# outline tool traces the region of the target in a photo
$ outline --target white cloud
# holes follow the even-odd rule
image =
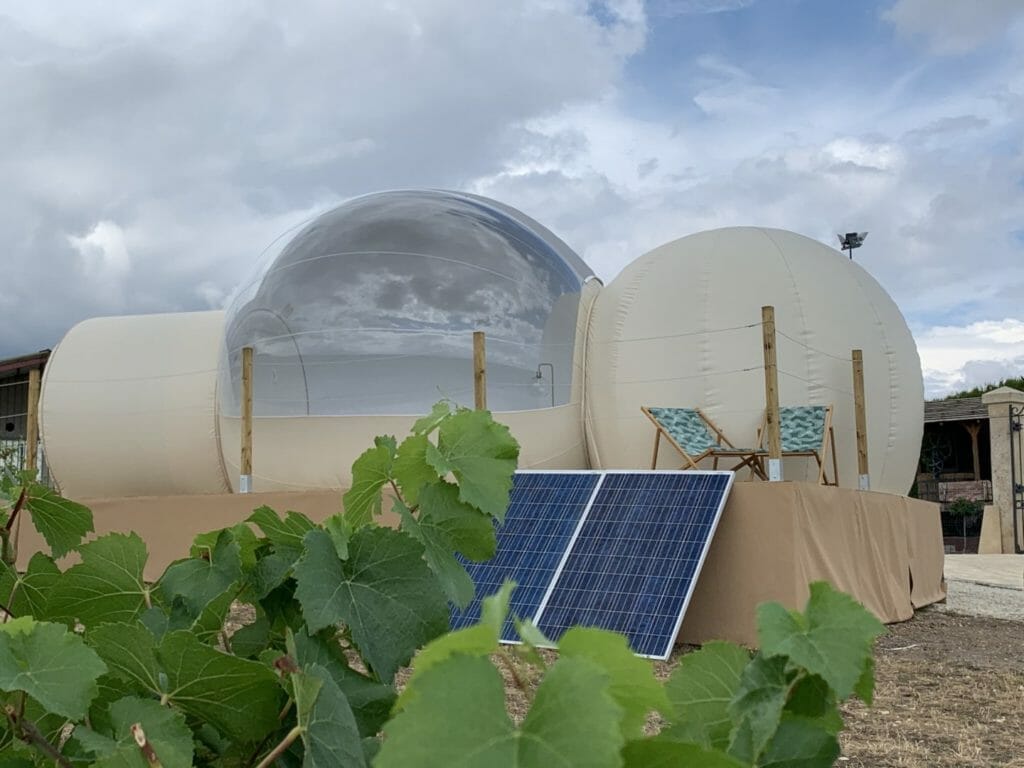
[[[81,259],[83,271],[91,278],[105,279],[110,278],[119,279],[128,273],[131,267],[131,259],[127,246],[123,229],[112,221],[100,221],[86,234],[82,236],[68,235],[68,242],[74,247]]]
[[[1024,321],[1016,318],[1006,318],[998,321],[993,320],[981,321],[961,326],[936,326],[917,334],[917,342],[929,396],[940,396],[952,392],[996,382],[1004,378],[1024,375]]]
[[[753,5],[757,0],[648,0],[649,11],[653,16],[670,17],[698,14],[707,14],[729,12],[745,9]]]
[[[932,50],[941,54],[960,54],[972,51],[987,41],[1005,31],[1008,26],[1024,17],[1024,5],[1018,0],[899,0],[884,13],[883,17],[894,25],[901,34],[913,38],[922,37]]]

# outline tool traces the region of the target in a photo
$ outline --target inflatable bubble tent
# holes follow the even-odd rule
[[[849,352],[864,349],[872,489],[906,494],[915,473],[923,419],[923,384],[914,341],[896,305],[861,267],[820,242],[781,230],[741,227],[704,232],[669,243],[631,262],[606,288],[568,246],[539,223],[502,203],[468,194],[427,189],[376,193],[349,201],[310,222],[243,283],[225,311],[92,319],[75,326],[53,352],[44,377],[41,410],[42,439],[52,474],[66,494],[79,498],[221,492],[238,488],[240,443],[240,353],[245,346],[254,348],[253,490],[348,488],[352,461],[380,434],[404,435],[414,420],[442,397],[469,407],[473,404],[472,332],[486,333],[488,405],[521,443],[521,468],[642,468],[650,465],[654,430],[640,412],[640,405],[700,407],[716,419],[733,441],[751,445],[765,405],[758,320],[762,304],[776,306],[782,404],[833,404],[841,486],[857,487]],[[807,461],[787,462],[786,479],[809,480]],[[678,467],[677,459],[663,450],[659,467]]]
[[[472,398],[472,332],[486,333],[489,408],[501,412],[567,404],[571,398],[577,316],[583,282],[593,274],[577,255],[545,228],[515,210],[477,196],[438,191],[396,191],[362,196],[319,217],[294,236],[264,273],[241,292],[227,311],[225,341],[221,362],[220,408],[223,415],[238,415],[240,383],[240,349],[254,347],[254,412],[256,416],[336,416],[364,414],[422,414],[441,397],[463,402]]]

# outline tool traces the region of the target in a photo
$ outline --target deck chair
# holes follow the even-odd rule
[[[818,483],[825,485],[838,485],[838,472],[834,432],[832,423],[833,405],[825,406],[788,406],[780,407],[780,426],[781,452],[783,457],[813,457],[819,466]],[[758,445],[763,451],[766,433],[764,419],[758,431]],[[826,460],[830,453],[834,478],[829,482],[826,471]]]
[[[735,471],[748,466],[752,473],[763,479],[767,479],[762,460],[764,450],[735,447],[710,419],[698,409],[641,406],[641,410],[652,422],[656,429],[651,468],[656,468],[662,434],[677,449],[684,459],[683,469],[697,469],[699,462],[706,458],[713,458],[713,468],[718,470],[718,462],[723,459],[735,459],[739,462],[727,469]]]

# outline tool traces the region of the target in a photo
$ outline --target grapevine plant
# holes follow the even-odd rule
[[[353,486],[344,496],[344,511],[316,524],[302,514],[260,507],[243,523],[196,537],[188,557],[172,563],[155,583],[145,581],[146,545],[136,534],[112,533],[86,541],[93,528],[91,512],[22,476],[0,480],[2,524],[0,659],[0,768],[95,765],[104,768],[303,766],[307,768],[428,767],[667,766],[813,768],[832,765],[838,754],[839,703],[854,694],[870,703],[873,685],[871,646],[882,625],[856,602],[823,583],[814,583],[804,613],[767,603],[759,608],[759,652],[718,641],[684,657],[666,684],[655,679],[651,663],[633,656],[623,636],[591,628],[572,628],[559,640],[557,654],[537,651],[552,644],[530,622],[516,621],[525,643],[510,650],[498,644],[514,583],[485,599],[480,624],[449,633],[449,604],[464,606],[473,596],[473,584],[454,554],[481,561],[495,554],[494,523],[504,516],[518,454],[518,443],[487,412],[452,409],[442,402],[401,441],[383,436],[353,464]],[[51,550],[33,555],[23,573],[14,569],[10,534],[20,515],[29,517]],[[532,704],[521,722],[509,717],[502,669],[526,692]],[[401,522],[396,529],[375,524],[387,498]],[[57,561],[74,552],[76,563],[63,568]]]

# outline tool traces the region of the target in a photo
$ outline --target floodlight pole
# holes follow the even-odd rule
[[[252,493],[252,453],[253,431],[253,347],[243,347],[242,351],[241,368],[242,377],[241,384],[241,447],[239,489],[239,493]]]
[[[783,480],[781,453],[781,441],[776,352],[776,337],[774,307],[770,306],[762,306],[763,347],[765,383],[766,419],[765,424],[768,441],[768,480],[774,482]]]

